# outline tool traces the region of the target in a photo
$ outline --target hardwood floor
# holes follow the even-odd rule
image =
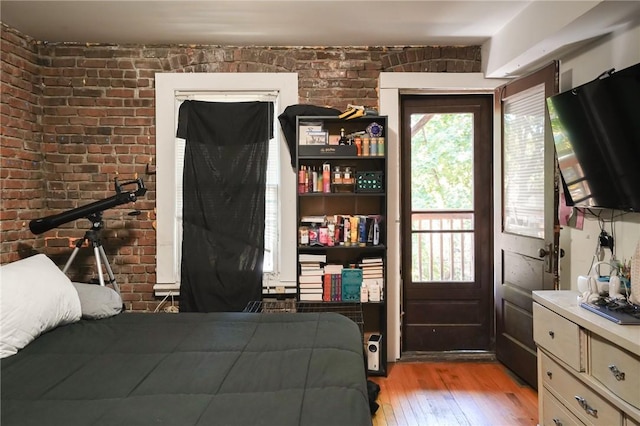
[[[538,409],[537,392],[511,375],[499,362],[434,362],[404,362],[390,363],[388,377],[370,377],[371,380],[379,384],[381,388],[377,401],[380,406],[373,419],[373,426],[423,426],[428,425],[443,426],[447,425],[492,426],[529,426],[536,425],[538,420]]]

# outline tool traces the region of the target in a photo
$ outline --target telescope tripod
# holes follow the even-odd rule
[[[91,223],[91,229],[87,230],[82,239],[78,240],[72,253],[65,265],[62,272],[66,273],[79,251],[85,242],[89,242],[93,249],[99,284],[105,287],[105,279],[102,267],[103,262],[108,276],[108,280],[107,284],[111,284],[116,292],[120,295],[120,290],[112,270],[110,266],[100,239],[99,232],[103,227],[102,212],[89,215],[87,218]]]

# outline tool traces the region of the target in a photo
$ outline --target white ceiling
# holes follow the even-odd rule
[[[539,62],[555,52],[607,33],[640,18],[640,1],[505,1],[436,1],[358,0],[218,1],[214,0],[152,1],[102,0],[62,1],[0,0],[0,21],[40,41],[123,44],[197,44],[230,46],[369,46],[483,45],[483,61],[489,65],[488,55],[503,57],[485,72],[496,77],[517,74],[517,69],[522,69],[522,54],[532,56],[528,63]],[[495,45],[501,46],[497,53]],[[515,60],[519,65],[509,64]]]
[[[363,46],[452,44],[456,45],[481,44],[527,6],[527,1],[308,1],[80,1],[3,1],[1,7],[3,21],[40,40],[55,41],[113,43],[161,43],[279,46]]]

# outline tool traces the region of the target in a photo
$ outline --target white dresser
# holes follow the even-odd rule
[[[533,321],[534,339],[538,349],[538,371],[539,425],[544,426],[591,425],[618,426],[640,426],[640,325],[619,325],[578,306],[577,299],[578,293],[571,291],[533,291]]]

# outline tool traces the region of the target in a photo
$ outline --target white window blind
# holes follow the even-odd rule
[[[510,98],[506,99],[504,103],[504,218],[504,231],[539,238],[544,238],[544,154],[545,132],[545,96],[544,85],[539,85]]]
[[[278,258],[279,222],[278,218],[279,212],[279,195],[280,181],[279,177],[280,161],[278,134],[275,130],[279,125],[275,116],[271,117],[275,136],[269,142],[269,147],[266,182],[265,205],[265,247],[263,269],[265,275],[277,275],[279,271]],[[274,103],[274,111],[278,111],[277,100],[277,92],[235,92],[231,93],[219,92],[204,92],[202,93],[177,93],[175,100],[175,117],[176,129],[180,105],[186,100],[193,100],[209,102],[244,102],[257,101]],[[175,213],[176,225],[176,250],[175,257],[176,283],[180,282],[182,227],[182,211],[183,191],[182,182],[185,146],[185,139],[175,138],[175,151],[176,207]]]

